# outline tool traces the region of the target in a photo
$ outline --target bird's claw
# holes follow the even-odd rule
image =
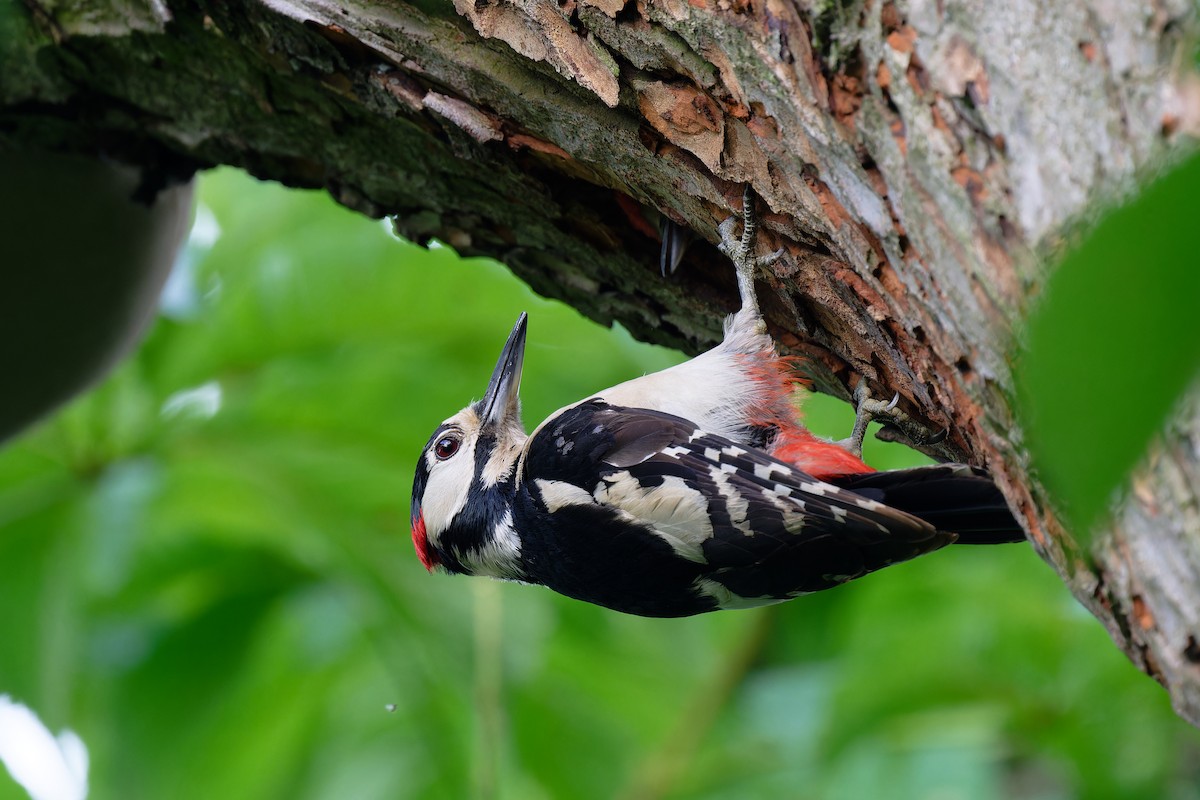
[[[721,241],[717,245],[719,251],[732,259],[736,262],[737,258],[735,253],[740,243],[740,237],[735,236],[733,231],[738,221],[738,217],[734,216],[730,216],[718,225],[717,231],[720,236]]]
[[[917,426],[907,414],[897,409],[900,397],[898,392],[887,402],[874,399],[871,395],[865,379],[860,379],[853,393],[853,397],[856,407],[856,419],[850,436],[835,443],[861,459],[863,443],[869,424],[877,418],[883,418],[903,431]]]
[[[675,222],[669,217],[664,214],[661,220],[659,229],[662,242],[660,253],[660,269],[662,277],[666,278],[675,272],[695,237],[689,229]]]

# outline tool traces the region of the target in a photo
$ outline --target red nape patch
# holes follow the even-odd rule
[[[876,471],[839,445],[819,439],[806,430],[797,426],[789,426],[781,429],[770,454],[778,460],[788,463],[819,480],[827,480],[844,475],[870,473]]]
[[[430,572],[440,564],[436,554],[430,548],[426,532],[423,514],[418,513],[412,520],[412,539],[417,554],[423,566]]]

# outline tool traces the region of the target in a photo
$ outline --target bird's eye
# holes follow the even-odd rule
[[[445,460],[453,456],[459,450],[460,442],[456,437],[447,436],[440,439],[435,445],[434,449],[436,457],[440,460]]]

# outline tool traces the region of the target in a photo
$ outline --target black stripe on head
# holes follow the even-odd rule
[[[415,467],[410,506],[410,522],[415,524],[420,514],[422,500],[429,477],[429,471],[423,451]]]

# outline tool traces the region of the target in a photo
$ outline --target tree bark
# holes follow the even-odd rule
[[[292,0],[234,3],[173,0],[27,0],[0,18],[0,148],[40,147],[102,155],[143,166],[145,194],[209,164],[232,164],[291,186],[324,187],[343,204],[371,215],[395,214],[397,228],[412,239],[442,238],[464,254],[495,256],[542,294],[559,297],[602,323],[618,320],[641,338],[698,352],[719,339],[721,318],[737,306],[733,271],[713,247],[716,225],[739,208],[744,183],[760,198],[761,248],[786,251],[759,289],[772,332],[785,348],[805,356],[816,387],[843,397],[862,379],[881,397],[900,393],[901,409],[944,440],[912,439],[930,454],[985,465],[993,472],[1035,546],[1135,663],[1166,686],[1180,715],[1200,725],[1200,405],[1192,404],[1134,483],[1110,531],[1088,551],[1061,523],[1030,464],[1014,409],[1013,372],[1020,326],[1047,277],[1047,257],[1098,201],[1128,191],[1134,178],[1165,158],[1200,116],[1187,47],[1198,27],[1188,0],[1066,2],[930,0],[470,0],[403,2]],[[660,214],[701,236],[676,279],[663,280],[656,269]]]

